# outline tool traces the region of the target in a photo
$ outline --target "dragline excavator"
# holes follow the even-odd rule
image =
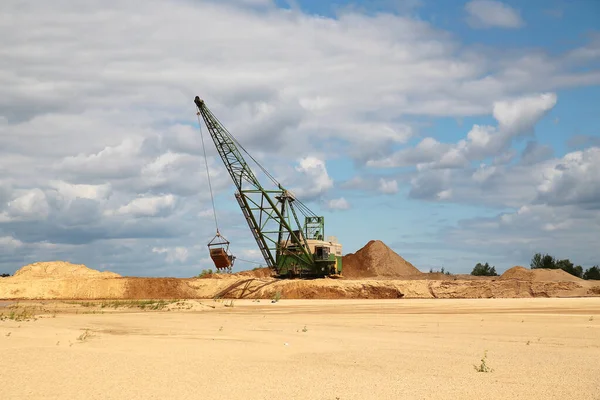
[[[201,115],[220,156],[236,188],[235,196],[255,240],[268,267],[272,269],[279,278],[340,276],[342,271],[342,246],[333,236],[324,241],[324,217],[316,215],[278,182],[254,159],[226,129],[208,108],[203,100],[196,96],[194,100],[198,110],[197,115]],[[217,266],[229,267],[233,259],[220,244],[209,243],[211,257]],[[273,183],[276,189],[266,190],[261,184],[242,155],[241,151],[247,154]],[[303,224],[300,224],[298,212],[304,216]],[[217,225],[217,237],[220,235]],[[230,243],[226,242],[227,249]]]

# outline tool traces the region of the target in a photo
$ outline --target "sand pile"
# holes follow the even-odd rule
[[[515,280],[533,282],[583,282],[583,280],[568,273],[560,269],[535,269],[531,270],[520,266],[516,266],[509,269],[502,274],[499,278],[501,280]]]
[[[14,277],[18,277],[24,279],[51,279],[56,278],[60,279],[77,278],[81,279],[94,278],[113,278],[120,277],[120,275],[112,272],[106,271],[103,272],[88,268],[88,267],[82,264],[80,265],[62,261],[53,261],[49,262],[38,262],[24,266],[14,273]]]
[[[271,277],[275,275],[273,271],[269,268],[268,267],[265,267],[261,268],[257,268],[252,270],[244,271],[235,274],[236,276],[245,277],[266,278],[267,278]]]
[[[387,278],[414,277],[424,275],[419,270],[392,250],[382,242],[378,240],[374,240],[369,242],[362,248],[355,253],[348,254],[342,258],[342,276],[353,279],[360,278]]]

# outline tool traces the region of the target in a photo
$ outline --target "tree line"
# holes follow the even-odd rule
[[[1,275],[0,273],[0,277],[7,277],[11,276],[10,274],[6,273],[2,273]]]
[[[536,253],[532,258],[530,264],[531,269],[561,269],[566,272],[577,277],[587,280],[600,280],[600,267],[597,265],[584,270],[582,266],[573,264],[569,259],[562,259],[560,260],[548,254]],[[478,276],[498,276],[495,267],[486,262],[485,264],[479,263],[472,269],[471,275]]]

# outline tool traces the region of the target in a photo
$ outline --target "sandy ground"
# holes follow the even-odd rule
[[[600,298],[550,299],[316,300],[283,300],[279,302],[243,300],[230,301],[190,300],[169,304],[159,311],[114,307],[109,303],[46,302],[0,302],[0,352],[2,361],[0,395],[4,399],[371,399],[600,399]],[[35,305],[36,320],[16,321],[5,317],[13,313],[12,317]],[[473,365],[480,365],[485,351],[491,372],[477,372]]]

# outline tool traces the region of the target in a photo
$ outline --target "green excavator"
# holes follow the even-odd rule
[[[318,216],[273,178],[240,144],[226,129],[208,108],[203,100],[196,96],[194,100],[197,107],[198,123],[202,117],[217,150],[236,188],[235,196],[255,240],[268,267],[274,271],[276,276],[284,278],[340,277],[342,270],[342,246],[333,236],[324,240],[325,221],[323,216]],[[217,234],[208,245],[211,256],[218,270],[231,268],[235,258],[229,252],[229,242],[221,235],[217,225]],[[263,187],[242,155],[242,151],[256,164],[273,183],[274,189],[268,190]],[[304,217],[303,225],[300,223],[299,214]]]

